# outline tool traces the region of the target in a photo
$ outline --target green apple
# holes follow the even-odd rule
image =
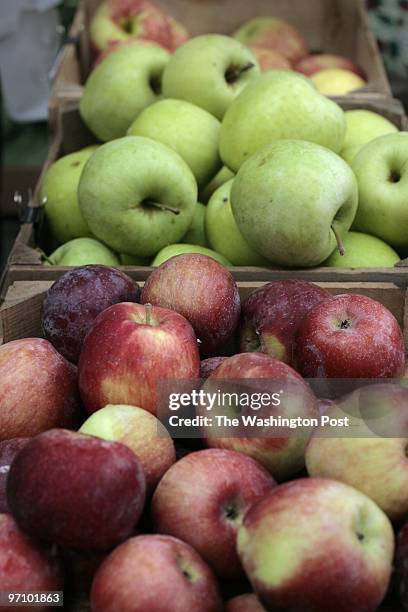
[[[343,238],[343,244],[345,253],[342,257],[337,249],[329,257],[323,264],[324,266],[335,267],[365,268],[372,267],[378,267],[382,268],[389,267],[393,267],[400,259],[397,253],[387,244],[382,240],[374,236],[358,232],[349,231]]]
[[[200,202],[208,203],[208,202],[215,191],[224,184],[233,178],[234,178],[235,174],[231,170],[224,165],[219,172],[215,176],[206,186],[199,195]]]
[[[332,101],[318,93],[308,78],[294,72],[274,70],[265,72],[246,87],[231,105],[223,119],[220,136],[220,151],[223,163],[236,172],[244,161],[265,145],[280,139],[299,139],[319,144],[339,153],[343,147],[346,125],[344,113],[340,107]]]
[[[102,145],[86,164],[79,183],[78,195],[81,211],[93,234],[116,251],[120,253],[145,257],[155,255],[162,247],[181,240],[191,224],[197,200],[197,187],[195,179],[190,169],[181,157],[170,148],[156,141],[143,137],[127,136]]]
[[[359,190],[359,204],[356,217],[353,226],[355,230],[375,235],[395,248],[408,247],[408,133],[401,132],[377,138],[365,145],[353,160],[352,168],[357,179]]]
[[[211,257],[223,265],[229,267],[233,264],[220,254],[208,248],[196,245],[182,243],[184,244],[173,244],[163,248],[156,256],[152,262],[152,267],[157,267],[172,257],[186,253],[198,253]]]
[[[105,245],[95,239],[84,237],[71,240],[57,248],[47,259],[48,264],[59,266],[81,266],[91,264],[101,264],[111,266],[118,266],[120,262],[115,253]]]
[[[182,240],[183,243],[197,245],[205,247],[209,246],[206,234],[205,226],[205,222],[206,208],[203,204],[198,202],[196,205],[193,218],[190,227],[187,232],[184,236]]]
[[[354,145],[343,149],[340,154],[343,159],[351,166],[355,157],[364,145]]]
[[[86,82],[79,106],[81,116],[88,128],[103,142],[124,136],[131,123],[144,108],[156,101],[161,94],[161,81],[164,68],[170,56],[168,52],[154,44],[140,44],[136,43],[120,46],[106,57],[91,73]]]
[[[188,102],[181,100],[166,99],[159,101],[142,111],[129,128],[128,135],[148,137],[163,143],[177,152],[189,166],[195,177],[199,187],[204,187],[221,167],[221,162],[218,151],[220,124],[218,120],[205,110]]]
[[[357,210],[358,194],[356,179],[350,167],[335,153],[317,144],[296,140],[280,140],[264,147],[243,164],[233,182],[231,193],[232,212],[242,234],[253,248],[274,264],[289,267],[306,267],[317,266],[330,255],[350,228]]]
[[[219,34],[209,34],[196,37],[190,40],[176,50],[166,67],[163,77],[163,92],[166,97],[186,100],[206,110],[216,117],[221,120],[234,99],[260,72],[256,59],[249,49],[233,38]]]
[[[48,168],[41,185],[40,200],[44,205],[44,211],[52,234],[60,244],[75,238],[91,236],[91,233],[82,215],[78,204],[77,191],[80,178],[84,165],[96,150],[98,146],[90,146],[62,157],[55,162]]]
[[[211,247],[219,253],[224,256],[235,266],[269,266],[269,262],[260,255],[251,247],[238,228],[231,209],[230,196],[233,180],[230,180],[219,188],[212,196],[207,206],[205,222],[206,232]]]
[[[128,266],[139,266],[146,267],[150,266],[151,257],[142,257],[129,255],[121,253],[119,257],[121,265]]]
[[[377,113],[366,110],[351,110],[345,112],[347,129],[343,148],[346,148],[358,145],[363,145],[381,136],[392,133],[398,132],[398,128],[387,119]]]

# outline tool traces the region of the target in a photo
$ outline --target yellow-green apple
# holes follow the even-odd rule
[[[296,334],[306,314],[316,305],[325,300],[331,299],[331,294],[326,290],[313,283],[292,279],[273,281],[253,291],[242,304],[242,311],[240,337],[240,348],[242,352],[260,351],[287,363],[292,364]]]
[[[237,596],[227,601],[225,605],[225,612],[265,612],[265,609],[260,602],[258,597],[253,593],[248,593],[241,595]]]
[[[231,207],[230,197],[233,180],[230,180],[219,187],[211,197],[207,205],[205,216],[205,223],[206,233],[209,242],[212,248],[224,256],[235,266],[260,266],[267,267],[270,263],[252,248],[239,230],[233,215]]]
[[[403,374],[405,362],[404,340],[400,326],[393,314],[382,303],[363,295],[353,294],[335,295],[332,299],[319,303],[308,313],[298,329],[295,348],[295,360],[298,370],[304,377],[331,378],[373,378],[382,379],[397,377]]]
[[[217,118],[221,120],[233,100],[260,72],[256,59],[249,49],[233,38],[219,34],[208,34],[193,38],[177,49],[170,59],[164,71],[163,78],[163,93],[166,98],[175,98],[188,101],[206,110]]]
[[[12,462],[15,456],[19,451],[27,442],[29,438],[21,437],[1,441],[0,444],[0,513],[6,513],[10,512],[7,501],[6,492],[6,486],[9,469]]]
[[[362,88],[366,85],[366,81],[354,72],[348,70],[337,68],[330,69],[324,69],[314,73],[310,78],[313,82],[320,93],[329,96],[340,96]]]
[[[278,417],[308,420],[317,416],[316,400],[310,388],[297,372],[288,365],[265,354],[257,353],[242,353],[228,358],[210,374],[203,386],[205,393],[213,393],[217,396],[210,414],[214,419],[221,414],[231,418],[241,415],[242,425],[235,436],[231,436],[231,429],[227,430],[228,437],[222,437],[225,430],[222,426],[203,428],[203,433],[207,446],[239,451],[255,459],[262,465],[278,480],[288,479],[301,471],[304,466],[304,457],[306,445],[311,432],[311,426],[304,427],[294,435],[292,429],[271,427],[267,424],[256,427],[256,437],[253,429],[242,421],[242,416],[254,415],[254,410],[242,401],[235,401],[233,396],[229,406],[222,398],[222,394],[216,395],[217,388],[226,393],[241,391],[251,395],[265,393],[271,396],[277,392],[279,396],[279,402],[262,406],[255,414],[265,420],[269,417]],[[208,413],[205,406],[199,413]]]
[[[138,521],[143,510],[145,498],[145,478],[142,464],[133,452],[123,444],[103,440],[76,432],[60,429],[52,429],[32,438],[14,458],[7,481],[7,499],[12,514],[21,528],[31,536],[44,541],[79,550],[108,550],[130,536]]]
[[[213,259],[226,267],[231,267],[232,263],[219,253],[209,248],[198,245],[197,244],[175,243],[161,249],[157,254],[151,263],[151,267],[159,267],[165,262],[174,257],[182,255],[195,254],[199,254]]]
[[[0,346],[0,441],[18,437],[30,437],[53,427],[73,427],[79,408],[79,401],[77,383],[77,368],[58,353],[48,340],[37,338],[26,338],[9,342]]]
[[[274,479],[260,464],[244,454],[222,449],[207,449],[188,454],[172,466],[163,477],[157,487],[153,497],[151,511],[156,532],[177,537],[189,543],[209,564],[218,576],[226,579],[239,578],[243,573],[236,551],[236,535],[246,513],[253,504],[267,494],[275,485]]]
[[[395,567],[395,586],[398,597],[404,611],[408,609],[408,565],[407,561],[408,557],[408,528],[406,523],[398,533],[396,548]]]
[[[334,419],[347,415],[349,419],[349,429],[341,438],[335,433],[326,433],[324,425],[316,428],[309,442],[306,452],[306,464],[309,475],[313,477],[329,478],[343,482],[361,491],[374,500],[390,519],[395,521],[405,517],[408,513],[408,475],[406,455],[406,448],[408,440],[408,425],[406,413],[408,398],[408,390],[396,384],[386,384],[366,385],[337,401],[328,409],[327,414]]]
[[[78,203],[77,192],[79,181],[84,165],[98,146],[90,146],[60,158],[49,167],[41,183],[40,200],[44,206],[44,210],[51,232],[58,242],[63,243],[75,238],[91,236],[90,231],[81,213]]]
[[[200,379],[207,379],[210,375],[221,363],[228,358],[224,356],[215,356],[202,360],[200,366]]]
[[[185,318],[176,312],[154,306],[125,302],[111,306],[98,315],[84,342],[79,362],[79,384],[81,396],[88,412],[92,413],[109,404],[128,404],[140,407],[154,414],[156,410],[158,381],[169,379],[198,379],[200,363],[196,337],[191,326]]]
[[[363,233],[350,231],[342,239],[345,252],[342,256],[336,249],[322,265],[332,267],[348,267],[353,268],[382,267],[392,267],[401,259],[393,248],[377,237]]]
[[[339,106],[319,93],[309,79],[295,72],[275,70],[263,73],[251,82],[233,102],[226,113],[220,130],[220,154],[225,165],[236,172],[244,162],[265,145],[281,139],[296,139],[314,142],[330,149],[337,153],[342,150],[346,129],[345,114]]]
[[[206,234],[205,225],[206,206],[198,201],[194,210],[194,214],[191,225],[186,233],[183,238],[183,243],[206,247],[209,246]]]
[[[408,246],[408,211],[406,206],[408,171],[408,133],[401,132],[396,134],[385,135],[366,144],[355,157],[351,166],[357,179],[359,190],[359,205],[356,217],[353,225],[353,229],[375,235],[396,248]]]
[[[290,61],[286,57],[280,53],[272,49],[265,47],[254,45],[247,45],[255,57],[262,72],[263,71],[276,69],[285,70],[291,70],[292,68]]]
[[[153,414],[135,406],[123,405],[107,405],[90,416],[82,425],[79,431],[83,433],[99,437],[107,440],[119,442],[126,445],[136,454],[144,469],[148,494],[153,491],[160,479],[176,460],[174,444],[167,431]]]
[[[302,73],[308,76],[310,76],[322,70],[338,68],[348,70],[363,78],[365,75],[361,67],[357,65],[352,61],[350,59],[343,56],[332,54],[318,53],[314,53],[304,57],[294,65],[294,70]]]
[[[354,158],[364,145],[356,145],[345,148],[343,148],[340,154],[343,159],[351,166],[354,159]]]
[[[361,146],[381,136],[398,132],[398,128],[390,121],[381,115],[368,110],[356,109],[347,111],[345,113],[347,128],[343,147],[346,149],[359,145]]]
[[[221,168],[221,162],[218,151],[220,123],[215,117],[202,108],[184,100],[170,99],[165,99],[152,104],[141,112],[130,126],[128,130],[128,135],[147,137],[160,142],[177,152],[189,166],[195,177],[199,188],[204,187]]]
[[[234,37],[241,42],[247,45],[254,45],[272,49],[278,52],[291,62],[296,62],[308,53],[306,42],[298,30],[289,23],[287,21],[273,17],[257,17],[250,20],[234,33]]]
[[[135,39],[143,41],[148,40],[156,43],[172,51],[188,39],[189,35],[183,25],[167,14],[149,0],[106,0],[100,4],[91,20],[89,30],[91,41],[98,51],[103,51],[120,43]]]
[[[142,304],[151,304],[174,310],[184,316],[190,322],[196,333],[200,346],[200,353],[204,356],[210,356],[232,338],[238,324],[240,313],[240,298],[238,288],[230,272],[223,266],[212,258],[198,253],[190,253],[171,258],[154,270],[146,281],[142,290],[141,299]]]
[[[123,302],[135,302],[139,299],[140,289],[137,283],[121,271],[107,266],[95,265],[90,265],[75,268],[61,275],[46,292],[42,307],[42,326],[43,334],[67,360],[77,363],[84,339],[98,314],[113,304]]]
[[[299,479],[277,487],[249,510],[238,533],[237,544],[239,556],[255,591],[267,610],[279,609],[297,612],[319,612],[330,610],[334,612],[366,612],[377,610],[386,593],[391,575],[394,549],[394,534],[389,520],[373,501],[358,491],[342,483],[324,479]]]
[[[235,175],[230,169],[225,166],[223,166],[219,172],[212,179],[204,189],[200,192],[199,197],[200,201],[206,204],[209,200],[215,191],[222,185],[232,179]]]
[[[98,264],[110,266],[115,266],[119,265],[119,260],[116,254],[107,246],[98,240],[88,237],[75,238],[61,245],[46,258],[46,264],[60,266],[81,266],[93,264]]]
[[[161,94],[161,81],[164,68],[169,58],[168,52],[154,44],[135,44],[120,46],[111,53],[95,68],[87,79],[79,105],[79,112],[87,127],[102,141],[111,140],[125,135],[128,128],[140,111],[157,100]]]
[[[128,540],[115,549],[105,560],[95,576],[91,592],[91,608],[100,612],[113,612],[129,610],[133,612],[160,612],[166,609],[175,612],[222,612],[223,606],[216,578],[206,563],[190,545],[173,537],[162,535],[141,535]]]
[[[59,591],[63,589],[63,570],[59,561],[53,553],[38,542],[32,539],[20,529],[10,514],[0,514],[0,592],[5,593],[31,592],[33,593]],[[29,612],[33,607],[33,603],[25,605],[21,604],[17,607],[24,612]],[[49,610],[49,605],[35,604],[36,609],[42,612]],[[7,595],[6,594],[1,607],[4,611],[9,610]]]
[[[358,196],[357,182],[351,169],[344,160],[328,149],[314,143],[297,140],[282,140],[263,147],[242,165],[233,182],[231,193],[231,203],[233,215],[242,234],[253,248],[276,265],[290,267],[312,267],[320,264],[335,250],[336,242],[341,250],[341,239],[351,227],[357,210]]]
[[[112,248],[121,253],[140,256],[152,256],[165,246],[181,239],[191,225],[197,200],[197,184],[189,167],[177,153],[162,143],[144,137],[128,136],[102,145],[91,158],[84,169],[79,183],[78,194],[80,208],[93,234]]]

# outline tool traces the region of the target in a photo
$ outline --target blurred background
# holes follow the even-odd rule
[[[52,79],[58,60],[58,52],[68,39],[69,29],[79,0],[0,0],[0,94],[1,116],[0,229],[0,272],[19,228],[19,207],[26,205],[31,190],[35,184],[46,156],[48,147],[47,106]],[[402,100],[408,110],[408,0],[366,0],[371,26],[379,43],[394,95]]]

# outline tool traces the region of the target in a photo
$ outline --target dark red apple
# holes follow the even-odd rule
[[[265,418],[272,416],[290,418],[310,419],[318,416],[315,398],[309,386],[292,367],[263,353],[244,353],[227,358],[210,376],[202,387],[205,393],[215,393],[216,401],[211,410],[213,420],[222,415],[232,418],[244,415],[258,416]],[[255,459],[271,472],[276,479],[284,480],[297,474],[304,466],[306,445],[312,431],[312,427],[304,427],[301,433],[290,429],[265,426],[254,431],[243,426],[233,435],[229,429],[224,436],[222,427],[214,425],[203,430],[207,445],[211,447],[223,448],[242,452]],[[279,393],[279,403],[254,410],[246,404],[228,405],[219,401],[216,393],[218,389],[223,393],[244,392],[251,394],[253,399],[263,393],[270,395]],[[205,406],[200,413],[209,415]]]
[[[30,438],[16,438],[8,440],[0,442],[0,513],[5,513],[9,512],[6,493],[6,485],[10,466],[15,456],[27,442]]]
[[[47,292],[43,303],[42,316],[42,326],[44,337],[48,339],[62,355],[72,362],[77,363],[84,339],[97,315],[111,305],[122,302],[137,302],[140,294],[140,288],[131,278],[119,270],[103,265],[89,265],[74,268],[62,275],[50,288]]]
[[[132,303],[122,303],[110,307],[98,316],[85,340],[79,363],[79,383],[81,396],[88,412],[93,412],[109,404],[128,404],[156,413],[157,389],[159,381],[167,379],[198,379],[200,363],[196,338],[192,327],[184,317],[173,311],[148,305],[144,306]]]
[[[207,379],[210,375],[227,357],[223,356],[216,356],[218,357],[213,357],[202,360],[200,366],[200,379]]]
[[[403,374],[405,361],[404,341],[401,329],[393,314],[379,302],[363,295],[350,294],[339,295],[314,307],[305,318],[298,331],[295,353],[297,368],[304,377],[317,378],[393,378]]]
[[[242,576],[242,569],[236,552],[235,543],[237,531],[247,510],[275,486],[275,481],[261,465],[246,455],[228,450],[208,449],[188,454],[173,465],[164,475],[156,489],[152,502],[152,515],[157,532],[177,537],[189,543],[212,567],[216,574],[224,578],[236,578]]]
[[[257,351],[266,353],[289,364],[293,364],[293,353],[296,334],[301,323],[308,312],[319,303],[332,297],[330,293],[316,284],[299,280],[287,279],[270,282],[255,290],[245,301],[242,306],[242,321],[240,335],[240,344],[241,352]]]
[[[183,254],[171,258],[154,270],[147,280],[142,290],[141,303],[149,303],[174,310],[188,319],[195,331],[200,344],[200,351],[203,356],[211,356],[232,337],[239,321],[240,309],[240,298],[237,286],[230,272],[222,265],[206,255],[198,254]]]
[[[107,556],[107,552],[95,551],[79,551],[68,549],[62,549],[61,553],[64,565],[66,581],[66,588],[73,600],[83,595],[88,596],[96,573],[102,563]]]
[[[72,428],[80,405],[77,384],[77,368],[63,358],[47,340],[38,338],[27,338],[13,341],[0,346],[0,441],[18,437],[29,437],[54,427]]]
[[[107,550],[125,539],[131,534],[141,515],[145,499],[145,478],[141,462],[129,448],[120,443],[112,442],[70,431],[54,429],[32,438],[16,456],[11,466],[7,483],[7,496],[10,509],[18,524],[29,534],[39,539],[79,550]]]
[[[397,539],[395,563],[395,584],[399,600],[403,609],[404,610],[408,610],[408,524],[405,524],[403,528],[399,531]]]
[[[223,606],[216,579],[208,566],[194,549],[186,543],[170,536],[156,535],[142,535],[128,540],[115,549],[102,564],[95,577],[91,592],[91,609],[100,612],[222,612]]]
[[[63,575],[60,563],[56,557],[47,549],[22,532],[10,514],[0,514],[0,590],[1,594],[21,592],[61,591],[63,587]],[[15,608],[21,611],[28,612],[34,609],[42,611],[50,610],[50,607],[38,605],[33,609],[32,605],[22,605]],[[5,612],[14,609],[6,605],[0,605],[1,612]]]

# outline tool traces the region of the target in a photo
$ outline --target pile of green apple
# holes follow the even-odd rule
[[[60,158],[47,170],[40,194],[52,233],[61,246],[47,258],[50,264],[75,265],[89,263],[154,265],[182,252],[200,252],[210,255],[225,265],[302,268],[322,265],[348,267],[390,267],[400,260],[408,246],[408,210],[405,205],[408,150],[408,136],[379,114],[361,108],[345,112],[333,101],[320,93],[308,77],[290,70],[260,70],[253,52],[236,38],[211,33],[185,41],[172,53],[151,42],[131,41],[114,48],[98,63],[86,82],[79,107],[82,119],[100,143]]]

